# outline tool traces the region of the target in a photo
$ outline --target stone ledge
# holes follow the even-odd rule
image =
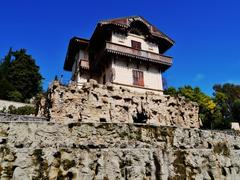
[[[19,115],[4,113],[0,113],[0,123],[5,122],[43,122],[50,121],[47,118],[43,117],[39,117],[28,115],[30,116],[24,115]]]
[[[0,155],[1,179],[39,179],[43,178],[48,179],[67,179],[71,177],[74,180],[81,179],[85,180],[90,179],[151,179],[155,180],[160,179],[203,179],[207,177],[215,179],[240,179],[240,137],[221,133],[213,131],[202,130],[140,124],[106,123],[81,123],[59,124],[48,122],[44,123],[26,122],[8,122],[0,123]]]

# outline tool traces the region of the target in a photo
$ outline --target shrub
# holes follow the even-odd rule
[[[11,114],[22,115],[26,115],[35,114],[36,112],[36,111],[35,107],[26,105],[27,106],[24,106],[17,108],[16,107],[11,105],[11,106],[8,107],[8,111],[7,112]]]

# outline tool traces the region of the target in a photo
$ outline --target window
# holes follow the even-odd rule
[[[131,44],[132,48],[136,49],[141,50],[141,43],[133,40],[131,40]]]
[[[133,85],[142,86],[144,86],[144,81],[143,72],[138,70],[133,70]]]

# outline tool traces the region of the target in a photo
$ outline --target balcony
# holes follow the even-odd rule
[[[130,57],[140,59],[157,63],[162,64],[169,66],[173,65],[172,64],[172,58],[170,57],[155,53],[147,51],[134,49],[133,48],[121,45],[110,42],[106,42],[106,46],[104,51],[121,55],[129,56]]]
[[[89,70],[89,63],[88,59],[80,59],[79,64],[79,68],[87,70]]]

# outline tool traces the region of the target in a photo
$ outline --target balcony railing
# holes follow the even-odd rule
[[[172,58],[170,57],[155,53],[147,51],[134,49],[133,48],[121,45],[110,42],[106,42],[106,45],[105,50],[109,51],[107,52],[111,52],[115,53],[129,56],[135,58],[151,61],[158,63],[164,64],[167,65],[172,65]]]

